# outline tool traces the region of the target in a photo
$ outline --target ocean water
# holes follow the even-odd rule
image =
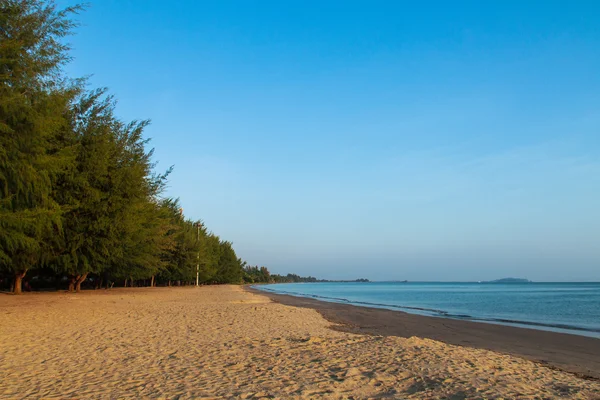
[[[449,318],[470,320],[569,333],[600,338],[600,283],[484,283],[373,282],[369,283],[300,283],[265,285],[258,285],[258,289],[276,293],[315,298],[320,300],[396,310],[417,314]]]

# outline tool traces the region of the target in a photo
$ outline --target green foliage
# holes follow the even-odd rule
[[[165,263],[165,267],[160,271],[159,278],[163,280],[172,281],[195,281],[196,271],[198,263],[198,255],[200,251],[199,232],[197,223],[185,219],[183,215],[180,211],[180,206],[178,200],[166,200],[162,206],[169,219],[170,228],[166,234],[169,241],[169,243],[163,254],[163,259]]]
[[[268,283],[272,282],[272,278],[270,273],[266,267],[250,266],[246,266],[244,269],[244,273],[243,278],[245,283]]]
[[[124,122],[115,117],[115,100],[103,90],[84,91],[85,80],[67,78],[61,68],[69,61],[68,47],[62,41],[77,24],[69,18],[82,9],[78,6],[58,11],[53,1],[29,0],[2,0],[0,4],[0,276],[15,276],[15,291],[20,290],[20,280],[28,270],[42,271],[45,277],[51,270],[58,276],[70,277],[72,286],[81,284],[89,274],[107,281],[156,279],[160,282],[192,283],[197,279],[203,283],[242,283],[242,265],[230,243],[209,232],[200,221],[188,221],[181,212],[179,201],[161,197],[171,169],[162,174],[154,173],[153,153],[143,133],[149,121]]]
[[[220,255],[217,266],[217,271],[214,280],[218,283],[242,283],[243,271],[241,267],[242,263],[240,259],[238,259],[234,251],[230,242],[225,241],[220,243]]]
[[[244,274],[243,278],[245,283],[290,283],[313,282],[369,282],[369,280],[364,278],[352,280],[340,281],[333,281],[315,278],[311,276],[305,277],[290,273],[286,275],[272,274],[269,271],[266,267],[250,266],[244,266],[243,272]]]
[[[22,274],[29,269],[47,262],[53,257],[51,242],[61,232],[62,210],[51,195],[55,179],[72,160],[70,149],[57,143],[68,128],[68,109],[72,100],[79,91],[78,82],[70,83],[62,77],[60,67],[68,58],[66,45],[60,43],[60,39],[69,34],[74,23],[67,17],[80,9],[76,7],[58,12],[52,4],[48,5],[35,0],[13,1],[0,2],[0,269]]]

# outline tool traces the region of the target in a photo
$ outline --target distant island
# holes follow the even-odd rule
[[[532,281],[522,278],[512,278],[508,277],[510,278],[505,278],[489,281],[485,281],[481,283],[531,283]]]

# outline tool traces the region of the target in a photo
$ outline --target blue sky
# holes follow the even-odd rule
[[[600,3],[593,1],[472,1],[204,1],[96,0],[80,18],[78,34],[70,39],[75,58],[67,70],[75,76],[91,75],[92,86],[106,86],[119,100],[119,114],[126,119],[152,119],[148,132],[161,169],[175,165],[168,194],[180,198],[187,216],[202,219],[214,232],[233,242],[239,257],[279,273],[292,272],[326,278],[350,278],[428,280],[478,280],[514,276],[538,280],[600,280],[600,50]]]

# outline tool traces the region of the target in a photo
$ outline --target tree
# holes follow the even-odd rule
[[[110,261],[117,238],[111,234],[114,221],[109,212],[110,176],[111,163],[115,162],[115,149],[113,103],[110,98],[103,98],[104,91],[100,90],[83,95],[73,107],[71,115],[71,136],[65,135],[65,146],[73,145],[76,149],[75,162],[61,173],[55,185],[54,196],[56,200],[64,209],[63,233],[58,240],[57,258],[53,264],[54,269],[60,273],[66,273],[70,279],[69,290],[79,290],[81,284],[90,272],[99,273]]]
[[[217,272],[215,278],[216,282],[221,283],[241,283],[243,276],[242,262],[236,255],[231,243],[223,240],[220,244],[221,252],[219,259]]]
[[[258,266],[244,266],[244,281],[248,283],[270,283],[272,279],[269,270],[263,266],[259,268]]]
[[[67,115],[70,103],[79,91],[79,82],[70,82],[62,77],[61,67],[68,60],[67,47],[59,41],[76,25],[68,16],[78,11],[81,7],[72,7],[58,12],[52,2],[46,4],[38,0],[5,0],[0,5],[0,269],[14,273],[14,293],[21,293],[21,281],[30,268],[47,262],[53,255],[51,243],[61,230],[61,209],[51,196],[53,182],[57,175],[73,161],[67,149],[57,146],[57,139],[63,135],[68,127]]]
[[[153,165],[151,161],[153,150],[146,151],[147,140],[143,138],[143,131],[149,121],[133,122],[127,124],[119,123],[116,129],[116,150],[114,162],[109,170],[110,182],[107,201],[109,215],[112,222],[110,235],[116,239],[114,255],[111,259],[111,271],[114,276],[128,279],[145,279],[155,275],[164,265],[160,255],[165,244],[165,235],[168,228],[168,217],[161,208],[159,196],[163,189],[170,169],[163,175],[152,175]]]
[[[165,268],[160,271],[160,278],[170,283],[172,281],[190,281],[195,280],[197,265],[199,261],[200,244],[197,224],[200,222],[195,222],[185,219],[183,215],[180,211],[180,206],[178,200],[167,200],[163,205],[170,215],[170,228],[166,234],[168,241],[165,247],[162,258],[165,262]],[[200,232],[204,234],[205,231],[201,228]]]
[[[200,281],[204,283],[212,283],[212,282],[216,275],[219,267],[219,262],[222,251],[220,237],[212,233],[208,233],[205,229],[201,229],[200,244]]]
[[[57,272],[67,274],[70,279],[69,290],[79,291],[82,283],[90,273],[100,274],[111,272],[114,276],[126,279],[144,279],[154,275],[162,266],[160,255],[165,239],[165,220],[169,218],[161,209],[158,197],[163,189],[170,170],[162,175],[152,174],[151,152],[145,149],[147,142],[142,136],[148,121],[124,123],[114,117],[115,101],[102,90],[97,90],[81,96],[72,111],[72,137],[77,149],[76,162],[60,176],[55,193],[58,202],[67,210],[64,215],[64,233],[60,242],[59,256],[54,265]]]

